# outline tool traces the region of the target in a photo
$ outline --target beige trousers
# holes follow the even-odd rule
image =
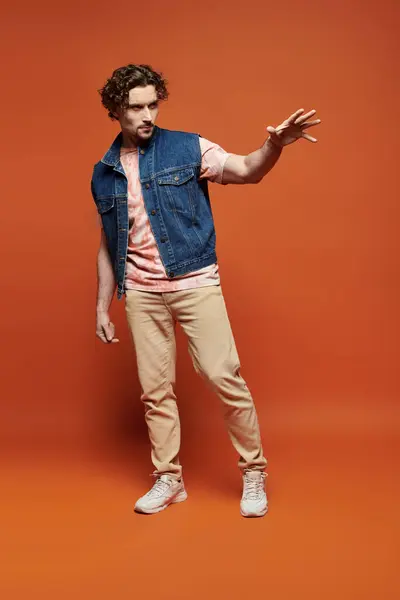
[[[176,345],[175,340],[175,327],[177,322],[181,325],[188,339],[189,350],[196,371],[209,382],[222,401],[227,428],[234,447],[239,455],[239,468],[264,470],[267,462],[263,454],[257,415],[251,394],[240,374],[240,364],[222,292],[220,286],[208,286],[189,290],[164,293],[128,290],[126,296],[126,310],[136,352],[139,378],[151,445],[151,456],[156,475],[167,474],[179,479],[182,473],[179,457],[180,445],[180,424],[175,392]]]

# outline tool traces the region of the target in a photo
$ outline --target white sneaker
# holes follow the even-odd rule
[[[265,481],[267,476],[265,472],[254,470],[246,470],[243,475],[243,493],[240,506],[241,515],[245,517],[262,517],[268,512],[268,502],[265,487]]]
[[[163,510],[173,503],[177,503],[185,501],[187,498],[187,493],[184,486],[183,479],[181,481],[177,481],[169,476],[167,475],[161,475],[156,481],[150,491],[139,499],[136,504],[134,510],[141,513],[152,514],[157,513]]]

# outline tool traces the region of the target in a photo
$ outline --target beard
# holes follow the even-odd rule
[[[147,137],[150,133],[151,134],[154,128],[154,125],[150,125],[152,126],[148,126],[144,127],[142,126],[138,128],[137,133],[140,137],[140,135],[145,136]]]

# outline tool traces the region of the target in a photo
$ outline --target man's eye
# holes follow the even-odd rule
[[[158,105],[158,103],[151,103],[153,104],[149,105],[149,108],[152,109],[156,109]]]

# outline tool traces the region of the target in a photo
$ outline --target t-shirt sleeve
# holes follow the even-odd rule
[[[232,155],[218,145],[204,138],[199,137],[202,159],[200,175],[200,179],[206,179],[212,182],[222,183],[223,170],[227,160]]]

